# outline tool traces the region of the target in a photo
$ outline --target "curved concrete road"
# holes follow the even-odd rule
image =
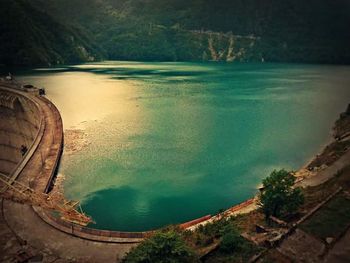
[[[32,247],[37,251],[44,254],[44,258],[58,258],[64,261],[61,262],[120,262],[124,255],[128,251],[135,245],[133,244],[105,243],[101,242],[95,242],[88,240],[78,238],[59,231],[42,221],[32,209],[30,206],[16,203],[11,203],[5,200],[4,209],[5,220],[21,239]]]

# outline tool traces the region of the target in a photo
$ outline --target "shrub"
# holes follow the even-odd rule
[[[194,253],[186,244],[179,234],[172,230],[165,232],[157,232],[151,237],[142,242],[141,244],[130,251],[126,256],[122,262],[130,262],[134,263],[138,262],[147,263],[158,263],[192,262],[196,262],[196,258]]]
[[[267,219],[272,215],[277,217],[284,216],[297,211],[299,207],[304,201],[304,197],[301,188],[293,188],[296,178],[290,173],[283,169],[278,171],[274,170],[268,177],[263,180],[263,189],[260,196],[260,205],[262,208]]]
[[[222,238],[220,245],[220,251],[226,253],[231,253],[235,251],[237,251],[241,249],[243,244],[243,240],[242,238],[236,229],[232,226],[227,226],[223,235]]]

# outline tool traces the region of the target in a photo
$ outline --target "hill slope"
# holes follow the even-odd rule
[[[286,1],[274,0],[223,0],[219,1],[205,0],[127,0],[123,1],[109,0],[85,0],[83,8],[78,0],[35,0],[41,6],[45,6],[49,12],[63,21],[68,21],[85,29],[92,33],[97,41],[112,59],[161,60],[225,60],[230,57],[240,61],[273,61],[296,62],[337,63],[350,63],[350,32],[348,28],[350,21],[350,3],[346,0],[311,0],[307,1],[301,0]],[[229,34],[234,35],[233,56],[227,56],[228,50],[233,47]],[[219,53],[227,52],[222,56],[213,56],[211,45]],[[251,37],[255,37],[255,41],[248,41]]]
[[[82,46],[90,53],[97,49],[89,43],[98,43],[98,47],[106,54],[106,58],[113,59],[136,60],[185,61],[207,60],[222,61],[260,61],[283,62],[340,63],[350,63],[350,31],[347,27],[350,23],[350,2],[346,0],[295,0],[291,1],[269,0],[223,0],[219,1],[203,0],[83,0],[84,4],[79,0],[33,0],[29,3],[49,14],[64,27],[75,28],[75,32],[84,32],[83,45],[73,44],[73,51],[78,46]],[[46,28],[36,20],[38,31],[50,31],[54,27]],[[53,50],[62,50],[62,46],[72,46],[71,42],[66,40],[62,45]],[[47,48],[37,41],[32,41],[32,47],[39,46],[45,50]],[[60,30],[55,30],[55,35],[59,34]],[[75,37],[75,41],[82,39]],[[25,2],[17,0],[13,2]]]
[[[66,26],[58,22],[48,14],[41,11],[31,5],[30,1],[20,0],[0,0],[0,64],[11,65],[20,65],[24,66],[33,65],[47,65],[67,63],[74,63],[94,60],[101,56],[98,48],[83,34],[74,28]]]

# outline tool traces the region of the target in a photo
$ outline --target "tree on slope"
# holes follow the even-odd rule
[[[300,187],[293,187],[296,179],[291,173],[283,169],[278,171],[274,170],[268,177],[263,180],[263,187],[261,191],[260,198],[260,204],[265,214],[266,218],[269,218],[271,216],[279,217],[288,215],[297,211],[300,206],[304,201],[304,197]]]
[[[171,230],[166,232],[157,232],[151,237],[142,242],[141,244],[130,251],[124,259],[123,262],[128,263],[159,263],[196,262],[196,258],[194,253],[186,244],[179,234]]]

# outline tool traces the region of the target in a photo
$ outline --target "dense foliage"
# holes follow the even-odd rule
[[[75,63],[94,60],[100,56],[98,48],[92,44],[85,34],[78,30],[58,22],[50,16],[34,7],[28,1],[22,0],[0,0],[0,64],[11,65],[46,65],[68,63]]]
[[[138,246],[129,252],[125,258],[123,262],[137,263],[135,262],[149,263],[153,263],[162,262],[166,263],[185,262],[196,262],[194,253],[186,244],[179,234],[174,231],[168,231],[164,232],[158,232],[148,239],[147,239]]]
[[[283,169],[278,171],[274,170],[268,177],[263,180],[263,188],[260,195],[260,203],[266,217],[273,216],[278,217],[287,215],[291,213],[296,212],[300,205],[303,204],[304,200],[303,194],[300,188],[294,188],[295,178],[291,173]]]
[[[225,228],[224,233],[221,240],[220,246],[220,250],[225,253],[231,253],[240,250],[244,243],[242,238],[237,230],[233,226],[229,226]]]
[[[43,54],[39,61],[45,61],[49,57],[58,57],[59,62],[86,60],[86,56],[81,57],[74,47],[82,46],[96,58],[97,45],[108,59],[188,61],[199,60],[307,62],[326,63],[350,63],[350,32],[348,28],[350,20],[350,3],[346,0],[311,0],[307,1],[299,0],[288,1],[272,0],[223,0],[219,1],[205,0],[83,0],[84,4],[79,0],[1,0],[3,15],[3,24],[10,24],[12,29],[16,30],[20,40],[1,45],[13,46],[10,53],[1,46],[1,56],[5,51],[7,60],[17,61],[22,55],[27,56],[26,60],[36,62],[34,58],[39,57],[38,53]],[[67,35],[74,36],[74,43],[68,39]],[[20,54],[14,55],[14,50],[21,50]],[[29,6],[34,6],[37,11],[29,10]],[[27,54],[34,54],[33,58]],[[59,26],[55,21],[59,21]]]
[[[151,237],[142,242],[141,244],[130,251],[124,259],[124,262],[247,262],[250,258],[262,249],[244,238],[240,235],[238,224],[243,219],[238,217],[222,217],[204,225],[200,225],[195,231],[185,230],[175,226],[170,226],[158,231]]]

